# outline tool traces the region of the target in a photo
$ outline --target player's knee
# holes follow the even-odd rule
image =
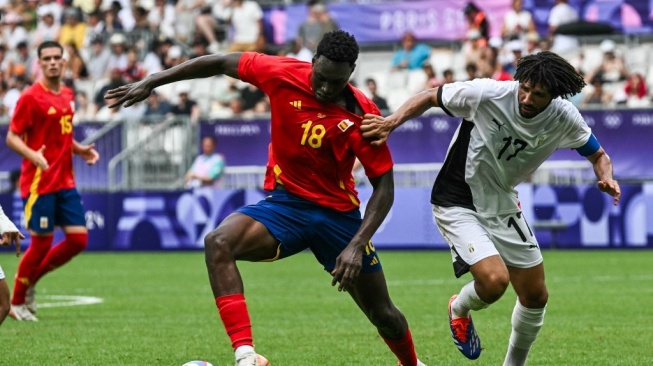
[[[519,300],[522,305],[527,308],[544,308],[548,301],[548,292],[545,286],[541,288],[532,290],[527,293],[519,295]]]
[[[399,310],[395,307],[391,305],[378,305],[371,308],[368,314],[368,317],[372,324],[378,328],[391,328],[393,324],[397,323],[400,318],[400,314]]]
[[[230,252],[226,237],[222,230],[216,229],[207,234],[204,240],[205,247],[205,251],[207,260],[218,260],[226,255],[230,255]]]
[[[492,303],[500,299],[507,289],[510,282],[510,279],[508,273],[504,273],[500,271],[491,272],[482,277],[480,276],[475,279],[477,286],[477,291],[481,297],[482,300],[487,303]]]

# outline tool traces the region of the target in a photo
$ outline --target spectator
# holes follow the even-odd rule
[[[24,5],[26,6],[18,13],[22,15],[21,16],[23,25],[28,33],[32,33],[36,29],[38,21],[40,16],[37,14],[38,8],[38,0],[27,0]]]
[[[485,13],[472,2],[469,2],[465,7],[463,11],[467,21],[468,25],[468,30],[476,30],[479,32],[480,36],[479,42],[486,46],[489,39],[489,28],[490,26]]]
[[[502,30],[502,37],[507,40],[511,40],[518,39],[525,40],[527,34],[536,30],[534,21],[532,15],[529,11],[523,9],[523,4],[522,0],[512,0],[512,9],[507,12],[504,16]]]
[[[521,40],[514,40],[507,43],[507,48],[511,53],[509,59],[510,61],[505,64],[504,68],[509,75],[514,75],[519,61],[523,56],[524,52],[524,45]]]
[[[75,43],[71,42],[66,44],[65,43],[65,47],[67,55],[67,60],[64,69],[63,75],[64,79],[73,79],[71,80],[87,79],[89,75],[86,65],[77,48]]]
[[[567,0],[555,0],[555,6],[551,9],[548,20],[549,28],[549,35],[553,37],[553,43],[551,49],[551,51],[561,54],[565,54],[578,49],[579,46],[577,37],[566,35],[556,34],[556,30],[562,25],[573,23],[579,20],[579,16],[577,11],[567,3]],[[542,48],[543,52],[546,49]]]
[[[226,52],[238,52],[255,51],[258,38],[262,36],[263,22],[263,13],[261,8],[257,2],[246,0],[232,0],[229,12],[225,21],[230,24],[233,30],[233,41]]]
[[[9,108],[4,104],[4,100],[7,93],[9,89],[6,81],[2,80],[1,82],[0,80],[0,117],[8,117],[8,112]]]
[[[217,144],[216,139],[212,136],[206,136],[202,138],[201,146],[202,154],[196,157],[190,169],[184,179],[184,183],[187,188],[195,188],[203,186],[211,186],[215,187],[219,186],[220,181],[224,173],[226,164],[224,156],[216,152]]]
[[[624,90],[626,97],[626,105],[632,108],[648,107],[652,103],[648,97],[648,93],[646,83],[644,78],[641,74],[637,73],[632,73],[629,77],[625,85]]]
[[[393,57],[392,64],[393,70],[407,69],[410,70],[416,70],[421,68],[423,63],[429,58],[431,49],[428,45],[420,43],[416,43],[415,35],[411,32],[406,32],[402,37],[401,44],[402,42],[402,48],[396,51]]]
[[[156,39],[152,42],[151,46],[151,50],[145,55],[143,62],[143,66],[145,70],[147,75],[149,75],[163,70],[163,62],[166,56],[168,51],[173,44],[172,40],[168,38],[162,39]]]
[[[287,43],[286,48],[280,52],[280,55],[297,59],[302,61],[311,62],[313,57],[313,52],[303,44],[303,42],[298,38],[296,38],[291,40]]]
[[[204,39],[200,37],[196,37],[192,44],[192,48],[191,52],[190,59],[208,55],[210,54],[208,50],[208,43]]]
[[[104,26],[103,31],[102,29],[103,36],[108,37],[112,35],[117,32],[122,32],[126,30],[121,20],[118,16],[116,11],[111,6],[107,7],[104,6],[101,8],[103,16],[103,20],[102,22]]]
[[[27,42],[28,38],[27,32],[22,25],[22,19],[17,13],[11,12],[3,15],[2,20],[4,26],[2,30],[2,37],[3,43],[11,50],[15,49],[17,45],[21,42]]]
[[[14,85],[9,88],[4,97],[2,101],[3,106],[7,109],[7,114],[10,118],[13,115],[14,109],[19,98],[23,91],[29,84],[25,76],[19,76],[14,79]]]
[[[426,81],[424,87],[424,89],[429,89],[442,85],[442,82],[438,79],[435,71],[431,62],[427,60],[423,63],[422,68],[424,71],[426,75]]]
[[[305,47],[315,54],[317,45],[326,33],[339,29],[338,25],[330,16],[324,4],[316,2],[310,5],[309,5],[307,18],[302,22],[299,28],[297,37],[300,41],[302,47]]]
[[[540,40],[539,34],[536,32],[530,32],[526,34],[526,49],[524,55],[525,56],[541,52],[541,49],[539,48]]]
[[[89,56],[87,64],[87,68],[89,73],[90,78],[94,80],[98,80],[105,77],[108,67],[109,61],[111,54],[109,50],[104,47],[104,43],[101,37],[95,37],[91,42],[91,47]]]
[[[175,6],[169,3],[165,0],[155,0],[154,7],[149,12],[147,19],[151,26],[159,33],[167,37],[174,38],[175,36],[175,20],[176,22]]]
[[[482,64],[487,63],[486,56],[487,51],[488,47],[488,43],[482,38],[480,32],[475,29],[470,29],[466,35],[466,39],[463,43],[461,51],[462,52],[467,63],[473,62],[477,64],[482,69]]]
[[[370,98],[377,106],[381,110],[382,114],[386,114],[390,111],[386,100],[377,94],[377,85],[375,80],[371,78],[367,78],[365,82],[367,87],[369,91]]]
[[[184,56],[183,51],[181,47],[177,45],[174,45],[169,48],[166,56],[163,63],[163,68],[168,69],[175,66],[180,64],[187,60],[187,57]]]
[[[164,98],[154,91],[152,92],[146,101],[146,105],[145,116],[152,117],[156,117],[165,116],[171,113],[172,107]]]
[[[73,119],[73,124],[78,124],[79,122],[90,121],[95,121],[94,116],[93,109],[89,102],[88,97],[86,93],[81,91],[75,92],[75,109]]]
[[[110,122],[115,121],[121,119],[121,116],[119,112],[120,107],[109,108],[110,104],[116,101],[115,99],[107,99],[105,104],[99,108],[99,109],[94,115],[94,120],[100,122]]]
[[[591,81],[591,83],[593,90],[589,93],[585,95],[581,103],[582,106],[592,105],[595,106],[608,106],[612,100],[612,95],[606,91],[603,87],[604,82],[603,80],[603,76],[601,73],[597,73]]]
[[[107,70],[107,75],[114,69],[124,70],[127,66],[126,42],[127,42],[126,38],[122,33],[117,33],[112,35],[109,41],[111,50],[111,53],[108,61]]]
[[[454,75],[454,73],[452,69],[445,69],[443,73],[443,84],[447,84],[455,82]]]
[[[110,78],[108,84],[103,86],[95,96],[94,100],[96,113],[102,107],[106,104],[104,96],[108,90],[112,89],[117,88],[126,84],[122,76],[122,70],[118,68],[113,68],[110,72]]]
[[[175,29],[176,36],[179,41],[189,43],[189,37],[193,34],[195,25],[194,21],[200,13],[201,11],[207,4],[207,0],[177,0],[175,7],[175,11],[177,16],[177,20],[175,25],[176,31]],[[199,37],[195,37],[196,40]]]
[[[127,53],[127,64],[126,68],[122,72],[123,78],[126,83],[131,83],[139,81],[146,76],[146,72],[144,68],[138,59],[138,55],[135,49],[130,48]]]
[[[208,50],[211,53],[217,53],[221,48],[220,43],[226,39],[225,22],[225,18],[229,15],[228,13],[229,7],[228,0],[221,0],[213,2],[213,6],[206,5],[200,9],[199,13],[195,19],[195,25],[198,32],[209,43]]]
[[[468,80],[472,80],[477,78],[478,76],[478,69],[476,63],[472,62],[468,62],[466,65],[465,70],[467,74]]]
[[[34,60],[30,55],[28,46],[27,42],[20,42],[17,46],[15,52],[8,60],[8,69],[10,77],[25,76],[30,81],[28,73],[28,69],[32,64]]]
[[[259,102],[265,98],[265,93],[252,84],[246,84],[248,85],[240,90],[240,100],[241,98],[243,103],[242,107],[244,111],[253,110]]]
[[[602,74],[603,82],[611,83],[625,80],[628,76],[628,72],[625,65],[624,60],[616,55],[616,45],[614,41],[608,39],[601,41],[600,48],[603,53],[603,58],[602,62],[597,69],[587,74],[586,81],[592,80],[593,76],[599,73]]]
[[[60,29],[60,24],[57,22],[55,22],[54,15],[52,8],[47,6],[40,6],[37,11],[37,14],[40,20],[37,25],[37,27],[33,34],[33,44],[38,45],[46,41],[55,41],[59,39]]]
[[[54,0],[40,0],[40,4],[38,8],[38,9],[43,8],[49,8],[49,10],[52,14],[55,22],[57,25],[61,25],[62,15],[63,11],[63,7],[58,3]]]
[[[61,27],[59,39],[59,44],[64,44],[73,43],[78,50],[84,47],[84,42],[86,35],[86,23],[81,21],[81,15],[77,8],[67,8],[64,12],[65,23]]]
[[[102,36],[104,25],[100,11],[94,11],[87,14],[86,17],[86,30],[84,38],[84,48],[91,47],[92,41],[97,38]]]
[[[196,102],[189,98],[189,91],[186,87],[179,90],[179,99],[177,104],[171,107],[170,112],[175,115],[184,116],[189,117],[191,122],[198,122],[200,115],[200,109]]]

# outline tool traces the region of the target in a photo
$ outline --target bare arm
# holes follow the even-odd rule
[[[110,105],[109,108],[121,105],[128,107],[147,98],[156,87],[178,81],[199,78],[205,78],[218,75],[225,75],[239,79],[238,72],[238,66],[242,53],[229,53],[227,54],[220,54],[208,55],[189,60],[170,69],[150,75],[138,82],[110,90],[105,94],[105,99],[117,98],[117,101]]]
[[[23,157],[31,162],[36,166],[41,169],[46,170],[49,166],[47,161],[43,155],[43,152],[45,148],[45,145],[41,147],[38,151],[31,149],[23,140],[21,136],[9,130],[6,138],[6,142],[9,147]]]
[[[602,147],[596,152],[586,158],[592,163],[595,174],[598,179],[598,188],[602,191],[609,194],[614,197],[614,205],[617,205],[620,199],[621,192],[619,184],[613,177],[613,171],[611,159]]]
[[[440,107],[437,98],[439,87],[422,91],[408,99],[404,104],[391,115],[385,118],[370,114],[365,115],[361,129],[362,135],[364,138],[373,140],[371,145],[378,146],[386,141],[389,134],[395,129],[408,120],[420,116],[432,107]]]
[[[370,180],[373,187],[373,192],[369,200],[361,225],[349,244],[341,254],[337,257],[335,269],[330,273],[333,275],[332,286],[335,286],[339,282],[338,291],[348,290],[353,284],[357,278],[362,267],[362,257],[373,235],[386,217],[393,203],[394,197],[394,181],[392,169],[379,177]]]

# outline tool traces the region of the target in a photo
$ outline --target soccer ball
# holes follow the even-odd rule
[[[187,362],[181,366],[214,366],[210,363],[205,361],[197,360],[193,360],[195,361],[191,361]]]

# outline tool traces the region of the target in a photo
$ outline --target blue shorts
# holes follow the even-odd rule
[[[326,271],[331,272],[335,267],[336,259],[349,243],[361,225],[362,219],[358,209],[347,212],[341,212],[325,207],[292,194],[284,190],[277,189],[271,192],[270,196],[254,205],[243,206],[238,211],[262,223],[280,243],[279,254],[275,260],[291,256],[304,250],[310,248],[316,258],[324,267]],[[371,242],[366,246],[363,256],[362,272],[375,272],[383,269],[379,258]]]
[[[37,233],[42,234],[53,232],[55,226],[86,226],[85,213],[81,201],[81,197],[77,190],[74,188],[59,191],[42,195],[34,194],[30,194],[24,201],[25,220],[27,228]]]

